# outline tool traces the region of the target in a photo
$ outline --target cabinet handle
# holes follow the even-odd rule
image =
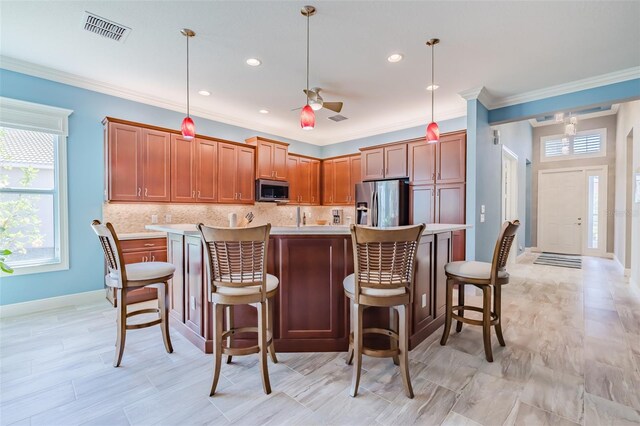
[[[274,171],[274,177],[276,177],[277,179],[278,175],[277,171]]]
[[[441,172],[438,172],[438,180],[442,179],[441,178]]]
[[[198,194],[198,198],[200,198],[200,196],[201,192],[199,190],[197,196]]]
[[[147,247],[152,247],[156,245],[152,243],[151,243],[145,243],[144,246]]]
[[[195,191],[192,191],[192,198],[195,198]]]
[[[315,197],[313,196],[311,196],[311,202],[314,202],[315,201]]]
[[[141,189],[139,186],[137,196],[140,197],[141,193]]]
[[[436,174],[434,171],[432,178],[433,181],[437,180],[436,179]]]
[[[145,256],[143,256],[142,259],[143,263],[144,262],[148,261],[146,259],[148,258]]]
[[[144,195],[146,197],[148,192],[148,188],[145,188]]]
[[[242,198],[242,193],[239,193],[239,198],[237,199],[241,200]]]
[[[155,256],[152,256],[152,260],[150,261],[155,261]]]

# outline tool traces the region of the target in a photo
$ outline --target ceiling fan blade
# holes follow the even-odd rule
[[[324,102],[322,107],[328,109],[337,113],[341,113],[340,112],[343,106],[343,102]]]

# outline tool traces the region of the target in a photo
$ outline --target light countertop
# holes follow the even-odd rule
[[[118,233],[118,239],[121,240],[144,239],[159,238],[165,238],[167,231],[149,231],[147,232],[123,233]]]
[[[330,226],[308,225],[299,227],[293,226],[280,226],[271,228],[271,235],[348,235],[350,232],[350,227],[345,225],[343,226]],[[182,235],[200,235],[195,224],[155,224],[144,226],[147,230],[165,233],[170,233]],[[427,224],[423,235],[430,235],[439,233],[466,229],[472,227],[472,225],[466,224]]]

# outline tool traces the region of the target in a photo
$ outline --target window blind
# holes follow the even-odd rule
[[[573,154],[592,154],[600,152],[601,148],[601,134],[599,133],[585,135],[575,136],[573,140]]]

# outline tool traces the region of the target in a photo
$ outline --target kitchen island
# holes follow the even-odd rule
[[[280,287],[274,303],[274,338],[276,350],[281,352],[332,351],[346,351],[348,347],[349,319],[348,301],[343,292],[342,280],[353,271],[353,253],[349,226],[304,226],[300,227],[272,227],[267,258],[267,271],[280,279]],[[170,309],[171,325],[207,354],[212,352],[213,324],[213,311],[207,297],[206,271],[205,260],[199,233],[193,224],[147,225],[148,230],[167,232],[168,261],[177,267],[170,285]],[[444,323],[446,279],[443,266],[451,260],[452,231],[467,229],[469,225],[428,224],[418,247],[413,306],[410,312],[410,349],[415,347]],[[254,326],[257,322],[256,310],[249,306],[235,306],[234,311],[234,327]],[[387,309],[367,308],[364,319],[366,327],[389,327],[389,313]],[[233,346],[245,346],[256,344],[252,335],[236,335]],[[373,346],[389,344],[373,336],[366,344]]]

